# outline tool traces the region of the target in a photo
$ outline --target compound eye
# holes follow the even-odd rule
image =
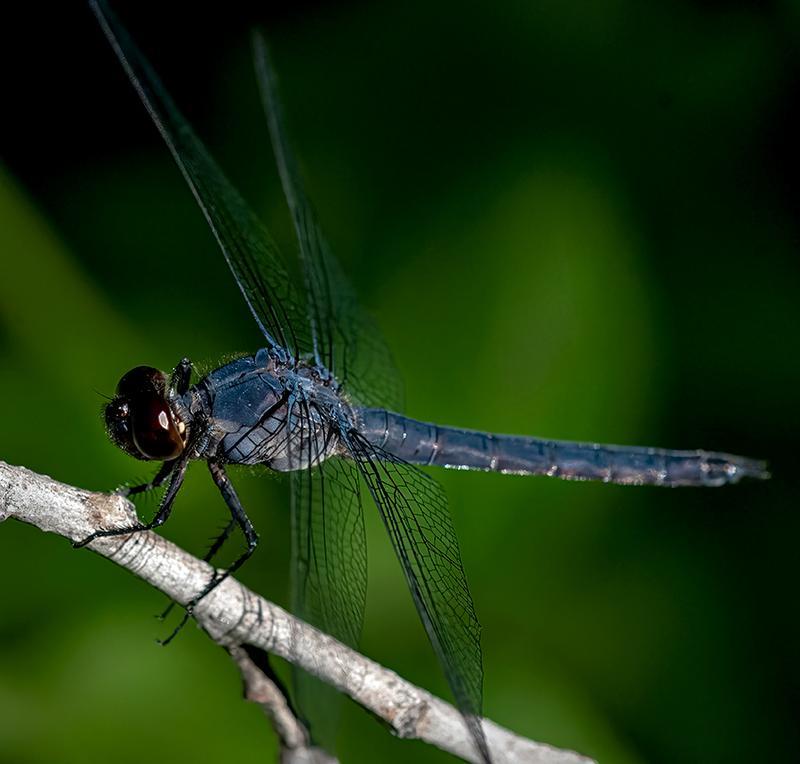
[[[167,403],[163,399],[152,396],[140,396],[131,406],[131,431],[134,444],[144,457],[153,460],[167,460],[175,458],[182,452],[184,444],[175,424]]]
[[[130,399],[147,394],[157,394],[164,395],[167,379],[165,374],[159,370],[149,366],[139,366],[126,373],[120,380],[117,387],[117,394],[122,397]]]

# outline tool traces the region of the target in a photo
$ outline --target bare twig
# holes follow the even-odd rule
[[[195,618],[211,638],[229,651],[242,672],[247,697],[263,705],[284,745],[284,762],[320,762],[318,749],[309,747],[306,730],[296,721],[277,686],[258,668],[241,646],[246,644],[289,661],[337,689],[386,722],[398,737],[419,739],[468,761],[477,762],[478,758],[459,712],[447,703],[300,620],[229,577],[195,608]],[[98,528],[112,528],[131,524],[136,518],[134,506],[121,496],[86,491],[0,461],[0,522],[10,517],[77,542]],[[153,532],[93,540],[89,548],[137,575],[183,606],[210,580],[211,567]],[[535,764],[592,764],[585,756],[523,738],[489,720],[482,721],[493,761]]]
[[[233,645],[227,648],[230,655],[239,668],[243,681],[245,699],[260,705],[269,719],[281,743],[281,764],[335,764],[338,760],[319,748],[312,746],[307,730],[294,714],[283,692],[276,684],[255,662],[242,645]]]

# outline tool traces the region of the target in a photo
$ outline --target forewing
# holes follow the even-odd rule
[[[227,179],[176,107],[148,62],[138,50],[116,18],[100,0],[91,0],[91,6],[106,36],[181,170],[218,242],[233,274],[261,330],[271,347],[283,347],[296,357],[312,348],[304,307],[293,288],[276,246],[268,232]]]
[[[306,283],[309,320],[312,332],[315,360],[330,371],[348,392],[361,404],[400,410],[403,405],[403,389],[392,356],[373,319],[361,307],[351,285],[331,251],[304,190],[297,163],[288,141],[283,113],[277,90],[277,81],[263,37],[255,32],[253,40],[256,73],[279,173],[298,239]]]
[[[481,724],[482,688],[483,675],[479,625],[461,561],[459,546],[443,490],[437,482],[419,469],[369,443],[355,433],[348,437],[347,444],[378,508],[402,567],[418,612],[470,732],[483,759],[489,762],[489,754]]]

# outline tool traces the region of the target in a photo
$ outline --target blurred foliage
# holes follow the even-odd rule
[[[380,4],[314,5],[287,18],[258,17],[268,30],[308,183],[336,251],[384,329],[407,380],[409,414],[468,427],[588,440],[721,449],[769,458],[776,476],[770,483],[713,491],[662,491],[461,473],[438,474],[448,490],[484,634],[487,715],[521,733],[616,763],[788,761],[800,744],[790,701],[797,695],[796,482],[798,288],[795,118],[786,105],[797,98],[797,8],[792,4],[594,3]],[[168,369],[185,354],[209,369],[226,354],[258,348],[259,336],[191,197],[87,13],[72,20],[96,78],[82,78],[75,94],[96,104],[58,117],[98,142],[72,142],[52,123],[48,145],[12,146],[0,182],[0,458],[89,488],[106,489],[148,473],[105,440],[97,412],[122,372],[142,362]],[[275,741],[257,709],[241,702],[235,668],[201,633],[190,628],[166,651],[154,644],[170,627],[149,617],[165,605],[156,593],[93,555],[16,523],[0,526],[0,761],[22,763],[118,760],[270,761]],[[141,14],[131,28],[181,104],[292,256],[294,250],[250,71],[245,26],[187,38]],[[364,651],[439,694],[446,690],[378,519],[368,511],[371,575]],[[251,473],[235,476],[263,543],[242,577],[261,593],[286,602],[289,506],[282,481]],[[391,736],[358,708],[348,704],[339,741],[342,761],[444,761],[445,754]],[[225,516],[224,506],[197,464],[164,533],[198,552]],[[31,167],[35,151],[66,156],[52,172]]]

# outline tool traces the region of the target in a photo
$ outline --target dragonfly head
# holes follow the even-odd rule
[[[185,428],[176,415],[168,398],[168,380],[164,373],[152,367],[138,366],[124,375],[117,386],[116,395],[105,408],[105,421],[109,438],[121,449],[138,459],[164,461],[173,459],[180,455],[185,446]]]

